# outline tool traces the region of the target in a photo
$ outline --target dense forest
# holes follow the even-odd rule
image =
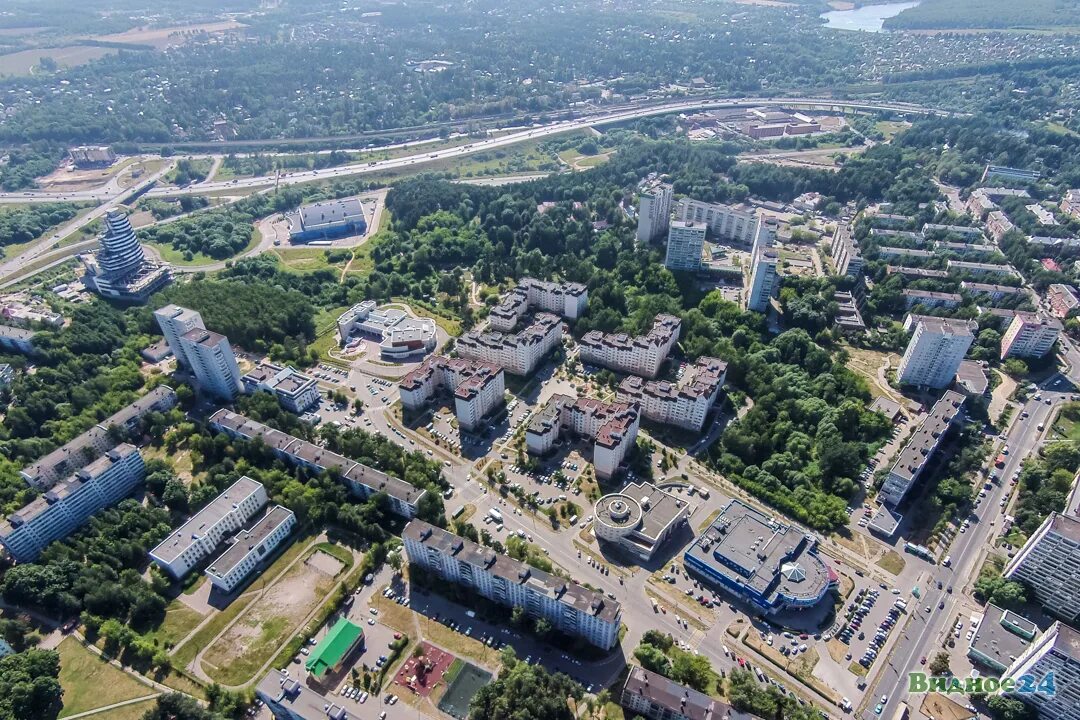
[[[75,217],[78,213],[80,206],[70,203],[40,203],[0,212],[0,253],[4,246],[27,243],[41,236],[48,230]]]
[[[1080,7],[1078,0],[1025,0],[1022,4],[1009,0],[924,0],[916,6],[908,9],[885,21],[885,27],[892,30],[994,28],[1032,28],[1068,26],[1073,24]]]

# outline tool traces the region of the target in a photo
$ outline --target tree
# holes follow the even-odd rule
[[[158,697],[155,707],[144,714],[141,720],[224,720],[224,716],[201,706],[195,699],[179,693],[169,693]]]
[[[988,697],[986,704],[989,711],[994,720],[1033,720],[1037,715],[1033,707],[1017,699],[997,694]]]
[[[931,661],[929,667],[931,674],[940,676],[950,674],[950,663],[948,653],[944,652],[938,652]]]
[[[399,551],[388,553],[387,558],[387,562],[396,573],[400,573],[403,565],[402,555]]]
[[[670,677],[677,682],[687,685],[701,692],[707,691],[713,672],[708,659],[703,656],[680,651],[675,656],[672,662]]]
[[[26,651],[0,658],[0,718],[7,720],[51,720],[56,718],[62,706],[61,700],[63,692],[58,680],[60,667],[58,652],[31,649]]]
[[[642,642],[634,651],[634,656],[641,664],[646,669],[666,676],[670,676],[671,670],[671,663],[662,650],[648,643]]]
[[[569,699],[580,700],[584,694],[583,688],[576,682],[562,673],[551,674],[540,665],[518,662],[514,659],[504,667],[498,678],[481,689],[470,702],[469,717],[475,720],[504,720],[509,717],[518,720],[574,720],[574,714],[567,703]]]

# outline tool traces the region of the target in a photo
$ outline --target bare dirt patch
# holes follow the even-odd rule
[[[216,681],[226,685],[239,685],[249,681],[299,627],[305,619],[329,594],[335,583],[335,576],[343,566],[340,561],[321,551],[317,551],[306,560],[295,565],[245,611],[243,615],[208,648],[202,659],[203,670]]]

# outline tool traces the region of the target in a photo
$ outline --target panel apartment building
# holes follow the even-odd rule
[[[630,670],[619,697],[619,704],[628,711],[630,716],[639,716],[652,720],[753,720],[754,716],[737,710],[729,705],[686,686],[677,683],[661,675],[635,665]]]
[[[215,412],[209,419],[209,426],[216,431],[238,439],[260,441],[278,457],[284,461],[315,472],[330,471],[340,479],[352,493],[362,500],[380,492],[387,494],[392,511],[405,518],[411,518],[416,515],[418,503],[427,491],[416,487],[405,481],[283,432],[223,408]]]
[[[544,572],[420,520],[411,520],[401,532],[410,566],[422,568],[443,580],[465,586],[491,601],[506,607],[521,607],[532,618],[543,618],[562,633],[580,638],[604,650],[612,648],[618,641],[622,614],[619,603],[570,581]]]
[[[1003,677],[1017,679],[1024,675],[1032,675],[1037,683],[1051,672],[1054,678],[1054,693],[1038,692],[1031,694],[1014,694],[1010,696],[1036,707],[1040,720],[1080,720],[1080,632],[1058,621],[1035,641],[1027,649],[1009,668]]]
[[[717,358],[701,357],[693,365],[688,367],[678,383],[663,381],[647,381],[640,377],[632,375],[623,379],[618,388],[617,402],[635,405],[645,418],[652,421],[671,425],[696,432],[700,432],[711,409],[714,405],[726,380],[727,363]]]
[[[863,272],[863,259],[857,244],[852,235],[850,226],[845,223],[838,223],[830,247],[830,254],[838,274],[850,277],[858,277]]]
[[[461,358],[450,358],[442,356],[431,356],[419,367],[406,375],[399,384],[399,391],[403,406],[410,410],[420,409],[443,387],[454,395],[455,414],[461,427],[467,430],[476,429],[490,412],[504,402],[505,376],[503,369],[496,364]]]
[[[22,478],[33,488],[40,491],[46,490],[86,465],[93,459],[102,455],[120,444],[124,435],[135,431],[142,419],[151,412],[164,413],[176,406],[178,400],[175,392],[168,386],[160,385],[105,420],[19,471]]]
[[[623,403],[607,403],[589,398],[572,398],[566,395],[556,394],[551,397],[546,406],[533,415],[526,432],[526,446],[529,453],[535,455],[545,455],[552,449],[564,431],[570,431],[579,437],[594,439],[593,464],[597,478],[606,479],[612,477],[635,442],[640,422],[639,412],[631,405]]]
[[[638,222],[636,234],[637,241],[641,243],[649,243],[662,236],[667,231],[670,221],[673,190],[671,185],[655,181],[645,185],[639,193]]]
[[[566,319],[575,320],[583,314],[587,306],[588,296],[587,288],[579,283],[568,282],[564,283],[548,282],[526,277],[521,280],[517,286],[508,292],[490,312],[488,318],[492,329],[502,332],[510,332],[530,309],[536,309],[558,315]]]
[[[506,372],[523,377],[531,375],[544,358],[561,344],[563,323],[559,317],[550,313],[537,313],[531,324],[516,334],[507,334],[499,332],[484,332],[474,329],[458,338],[454,348],[461,357],[501,366]]]
[[[598,330],[589,331],[579,342],[579,357],[582,362],[603,366],[618,372],[638,375],[648,378],[654,378],[680,336],[681,320],[676,316],[661,314],[656,316],[653,326],[646,335],[632,337],[624,333],[605,334]]]
[[[778,267],[779,263],[779,254],[773,247],[775,240],[775,233],[762,232],[755,235],[751,252],[749,276],[745,293],[745,309],[757,312],[767,312],[771,300],[779,291],[780,279]]]
[[[184,335],[193,330],[207,329],[199,312],[171,304],[154,311],[154,317],[165,339],[168,346],[180,367],[190,369],[192,364],[187,355],[181,339]]]
[[[1027,541],[1023,547],[1008,563],[1003,573],[1008,579],[1020,581],[1032,588],[1038,601],[1047,611],[1069,623],[1076,623],[1080,618],[1080,518],[1071,513],[1055,513],[1050,515]]]
[[[878,497],[880,501],[893,508],[900,504],[928,466],[932,466],[934,455],[953,425],[960,416],[965,397],[961,394],[951,390],[945,392],[906,443],[895,460],[879,491]]]
[[[1044,316],[1037,313],[1018,311],[1009,324],[1001,340],[1001,360],[1012,357],[1025,358],[1040,358],[1046,355],[1053,347],[1063,329],[1063,324],[1055,318]]]
[[[775,218],[764,216],[756,209],[748,206],[736,206],[714,203],[708,203],[687,198],[679,201],[675,213],[678,220],[685,223],[704,224],[715,238],[747,248],[752,247],[758,240],[759,236],[764,236],[764,240],[769,247],[774,243],[777,227]]]
[[[277,504],[250,529],[239,532],[226,550],[207,567],[206,574],[212,584],[224,593],[231,593],[242,583],[244,579],[290,535],[296,524],[295,513]]]
[[[900,362],[897,373],[898,381],[903,384],[940,388],[944,388],[953,382],[958,368],[975,337],[967,321],[921,316],[915,326],[913,335]]]
[[[42,495],[0,523],[0,543],[18,562],[33,562],[51,542],[65,538],[84,524],[94,513],[111,506],[128,496],[145,478],[144,460],[136,447],[122,442],[66,479],[56,483]]]
[[[268,503],[268,498],[265,487],[245,474],[208,504],[175,530],[149,553],[151,560],[167,574],[177,580],[182,579],[193,568],[210,555],[227,536],[242,529],[244,524]]]
[[[665,260],[665,268],[676,271],[698,271],[701,267],[706,235],[706,228],[704,224],[682,221],[674,221],[669,227]]]
[[[184,353],[190,363],[200,390],[222,399],[233,400],[241,391],[241,376],[235,355],[226,337],[212,331],[197,328],[189,331],[180,338]]]

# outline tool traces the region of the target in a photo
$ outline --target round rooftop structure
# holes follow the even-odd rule
[[[602,497],[594,505],[595,522],[593,524],[593,530],[597,538],[613,542],[625,537],[638,528],[641,523],[644,513],[639,501],[623,493],[613,493]]]

